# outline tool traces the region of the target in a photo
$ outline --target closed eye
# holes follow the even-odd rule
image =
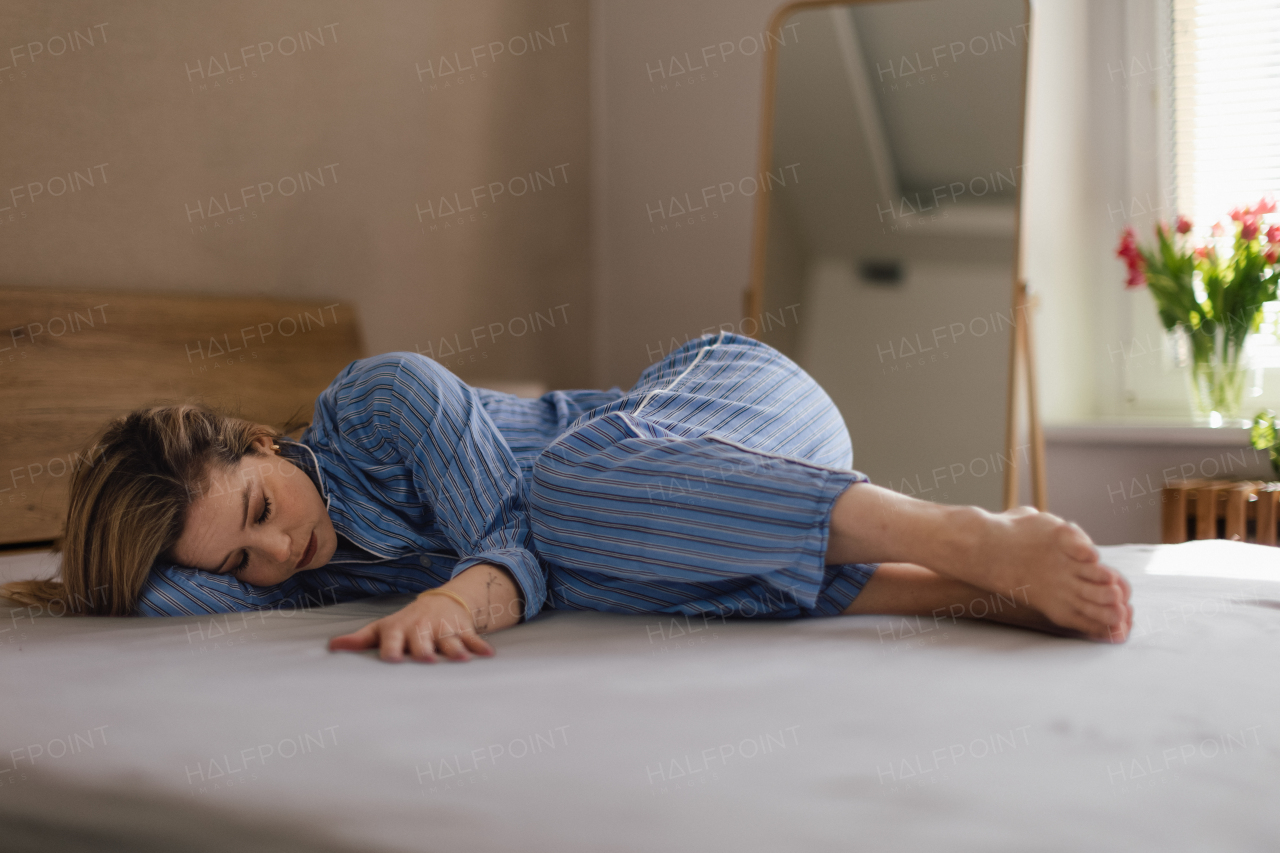
[[[264,495],[264,506],[262,511],[256,520],[256,524],[263,524],[270,518],[272,506],[270,499]],[[239,563],[228,572],[233,575],[238,575],[246,569],[248,564],[248,553],[245,551]]]

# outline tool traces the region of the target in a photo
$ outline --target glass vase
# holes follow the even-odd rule
[[[1168,333],[1173,362],[1184,369],[1193,420],[1196,424],[1214,427],[1248,427],[1251,422],[1241,416],[1244,397],[1261,395],[1261,370],[1255,369],[1252,353],[1254,335],[1246,335],[1243,342],[1234,341],[1220,324],[1211,335],[1201,330],[1191,331],[1180,325]]]

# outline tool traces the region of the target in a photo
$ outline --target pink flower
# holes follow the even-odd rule
[[[1264,214],[1276,212],[1277,204],[1272,196],[1268,195],[1262,198],[1254,207],[1240,206],[1232,209],[1230,213],[1230,218],[1235,221],[1242,221],[1246,218],[1252,216],[1260,216]]]
[[[1198,259],[1205,260],[1211,257],[1214,253],[1213,249],[1210,247],[1201,246],[1194,249],[1194,254]]]
[[[1126,288],[1140,287],[1146,283],[1144,271],[1144,262],[1136,243],[1136,236],[1131,226],[1126,226],[1123,232],[1121,241],[1116,251],[1116,255],[1125,261],[1128,272],[1126,282]]]
[[[1266,231],[1267,241],[1273,243],[1280,242],[1280,225],[1273,225]]]
[[[1185,216],[1179,215],[1176,221],[1176,230],[1178,234],[1186,234],[1192,230],[1193,225],[1191,220]]]
[[[1260,225],[1255,215],[1246,215],[1241,220],[1241,237],[1246,241],[1250,241],[1254,239],[1258,236],[1260,229]]]
[[[1136,243],[1136,234],[1131,226],[1126,226],[1122,232],[1122,237],[1119,245],[1116,251],[1116,255],[1127,260],[1138,255],[1138,251]]]
[[[1280,248],[1274,245],[1270,245],[1264,255],[1265,258],[1268,264],[1276,264],[1279,259],[1280,261]]]
[[[1217,222],[1212,227],[1211,232],[1214,237],[1222,237],[1225,232],[1225,228],[1222,222]],[[1234,218],[1234,211],[1233,214],[1233,219]]]

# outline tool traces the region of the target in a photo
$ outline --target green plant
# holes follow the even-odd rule
[[[1277,299],[1277,283],[1280,279],[1280,224],[1263,229],[1263,216],[1276,211],[1276,203],[1266,197],[1255,206],[1238,208],[1229,213],[1234,223],[1234,237],[1231,255],[1220,258],[1216,244],[1194,246],[1189,235],[1193,224],[1181,215],[1172,230],[1163,222],[1155,226],[1157,245],[1153,251],[1139,247],[1132,227],[1125,228],[1116,254],[1124,260],[1128,269],[1127,288],[1136,288],[1146,284],[1157,304],[1158,312],[1166,331],[1182,325],[1200,345],[1208,346],[1220,325],[1230,346],[1238,350],[1247,334],[1257,330],[1263,303]],[[1215,237],[1226,233],[1221,224],[1214,226]]]
[[[1213,227],[1215,241],[1196,246],[1191,239],[1192,222],[1180,215],[1173,228],[1162,222],[1155,226],[1156,246],[1150,250],[1139,246],[1133,227],[1125,227],[1116,253],[1128,266],[1127,289],[1148,286],[1165,330],[1185,333],[1191,361],[1191,388],[1195,407],[1203,413],[1216,412],[1234,417],[1244,391],[1246,373],[1242,359],[1247,336],[1260,328],[1263,304],[1276,299],[1280,277],[1280,224],[1265,225],[1264,216],[1276,212],[1276,202],[1266,197],[1252,207],[1239,207],[1230,212],[1233,230],[1230,255],[1220,255],[1218,243],[1228,232],[1221,222]]]
[[[1254,418],[1250,433],[1251,443],[1255,449],[1268,451],[1269,457],[1274,475],[1280,480],[1280,440],[1278,440],[1276,414],[1273,410],[1268,409],[1257,414]]]

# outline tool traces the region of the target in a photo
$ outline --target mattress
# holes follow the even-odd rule
[[[1181,545],[1104,547],[1104,560],[1131,579],[1137,617],[1131,641],[1115,648],[978,622],[867,616],[791,621],[712,620],[554,611],[491,637],[498,655],[464,664],[384,664],[370,654],[328,653],[325,641],[396,609],[407,598],[387,597],[310,610],[178,619],[59,618],[13,609],[0,622],[0,850],[270,850],[460,851],[849,850],[894,851],[1263,850],[1280,839],[1280,810],[1273,808],[1280,772],[1280,549],[1212,540]],[[10,579],[52,570],[52,557],[33,553],[0,558],[0,574]]]

